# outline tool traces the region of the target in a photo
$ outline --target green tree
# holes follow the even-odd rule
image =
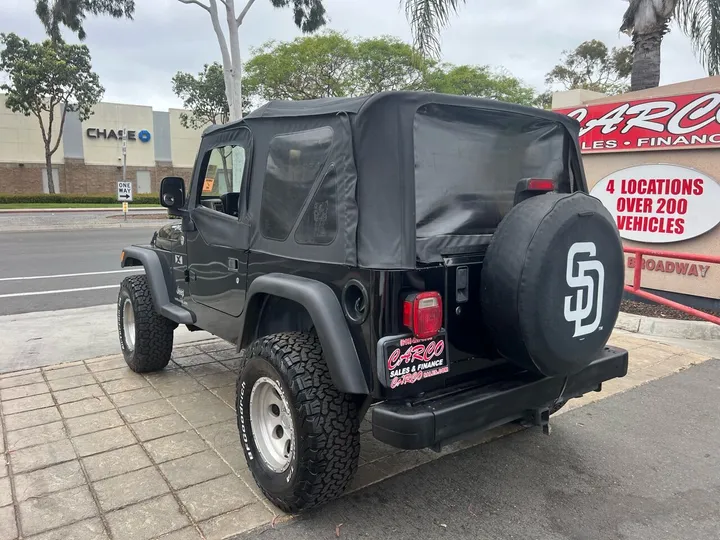
[[[83,45],[68,45],[47,40],[41,43],[33,43],[12,33],[0,35],[0,44],[4,46],[0,54],[0,70],[7,74],[9,82],[1,85],[0,90],[7,92],[6,107],[14,112],[37,117],[44,143],[49,193],[55,193],[51,160],[60,143],[67,113],[76,110],[82,122],[92,116],[92,108],[101,98],[104,92],[97,75],[92,71],[91,60],[88,48]]]
[[[180,119],[183,127],[197,129],[208,124],[225,124],[229,119],[229,108],[225,91],[224,76],[222,66],[216,62],[212,64],[205,64],[202,72],[195,76],[189,73],[177,72],[172,81],[174,93],[183,100],[183,106],[191,111],[190,115],[182,112]]]
[[[720,74],[720,0],[629,0],[629,5],[623,17],[621,30],[632,37],[634,47],[632,67],[631,86],[632,90],[640,90],[659,86],[660,77],[661,47],[662,41],[669,28],[670,23],[675,20],[683,32],[690,38],[696,53],[710,75]]]
[[[552,102],[553,92],[549,90],[541,93],[537,95],[533,103],[533,105],[539,108],[551,110],[552,108]]]
[[[555,66],[546,76],[546,82],[550,85],[561,85],[565,90],[580,89],[586,89],[611,95],[626,92],[629,87],[629,79],[632,68],[632,46],[610,49],[602,42],[598,40],[591,40],[582,43],[574,51],[563,51],[563,56],[560,63]]]
[[[494,99],[526,105],[535,105],[536,97],[534,89],[524,84],[519,80],[504,70],[494,71],[487,66],[476,66],[444,64],[429,74],[427,80],[429,89],[436,92]]]
[[[134,0],[35,0],[36,6],[36,13],[45,27],[47,33],[53,41],[62,41],[61,32],[61,27],[66,27],[76,34],[80,40],[84,40],[86,36],[83,23],[87,15],[108,15],[114,18],[120,18],[124,17],[132,19],[135,7]]]
[[[246,64],[246,78],[245,83],[253,97],[262,100],[285,99],[298,100],[324,97],[355,96],[387,90],[422,89],[426,87],[426,75],[431,64],[416,55],[411,46],[391,37],[383,37],[360,40],[352,40],[336,32],[327,32],[316,36],[301,37],[289,42],[270,42],[253,51],[254,55]]]
[[[416,50],[423,56],[435,58],[440,58],[440,31],[449,24],[450,17],[458,12],[460,7],[467,0],[400,0],[405,7],[406,15],[410,23]]]
[[[193,4],[203,9],[209,14],[213,30],[217,39],[221,53],[226,95],[230,113],[230,120],[241,119],[243,102],[242,83],[243,74],[240,44],[240,28],[244,21],[255,0],[241,0],[240,6],[236,6],[236,0],[177,0],[184,4]],[[269,0],[275,8],[291,8],[295,25],[304,33],[312,33],[326,24],[325,11],[323,0]],[[222,11],[226,22],[225,28],[219,19]],[[222,4],[221,8],[218,3]]]
[[[426,78],[428,71],[434,64],[418,56],[411,46],[394,37],[388,36],[355,41],[354,94],[360,95],[392,90],[421,90],[426,88]]]
[[[352,42],[340,34],[332,32],[317,36],[300,37],[288,42],[271,41],[258,48],[252,50],[253,57],[245,64],[246,84],[254,97],[263,100],[297,100],[351,95],[353,85],[352,74],[355,58],[355,48]]]

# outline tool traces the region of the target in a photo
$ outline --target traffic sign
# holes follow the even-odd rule
[[[118,181],[117,184],[117,200],[123,202],[132,202],[133,200],[132,183],[128,181]]]

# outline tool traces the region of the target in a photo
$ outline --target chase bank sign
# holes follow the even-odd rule
[[[112,129],[111,130],[96,128],[86,128],[86,137],[91,139],[122,140],[123,136],[123,130],[121,129],[116,131]],[[127,136],[128,141],[134,141],[138,140],[143,143],[148,143],[151,139],[151,135],[149,131],[144,129],[139,131],[129,130],[128,129]]]

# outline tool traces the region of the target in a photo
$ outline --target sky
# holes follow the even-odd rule
[[[618,31],[627,0],[469,0],[442,35],[442,60],[456,64],[487,65],[504,68],[539,91],[544,90],[544,76],[560,59],[563,51],[573,49],[587,39],[600,39],[610,46],[630,45],[630,38]],[[156,110],[181,107],[182,103],[172,92],[171,78],[178,71],[198,73],[204,64],[220,60],[220,53],[208,14],[197,6],[181,4],[178,0],[136,0],[136,13],[133,21],[104,18],[88,18],[85,28],[94,68],[106,90],[103,101],[151,106]],[[398,0],[324,0],[329,19],[327,28],[358,37],[390,35],[411,42],[409,26]],[[291,11],[274,9],[268,0],[257,0],[243,23],[240,36],[243,53],[247,58],[250,48],[257,47],[270,40],[290,40],[302,34],[292,23]],[[675,26],[663,42],[661,85],[704,77],[705,72],[695,58],[689,40]],[[0,33],[14,32],[31,40],[43,40],[43,28],[34,15],[34,0],[0,0]],[[247,0],[235,0],[239,7]]]

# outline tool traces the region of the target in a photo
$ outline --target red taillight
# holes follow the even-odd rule
[[[553,180],[541,179],[530,179],[527,185],[527,189],[533,191],[555,191],[555,186]]]
[[[403,305],[403,324],[411,330],[415,336],[422,339],[432,337],[438,333],[442,327],[443,312],[442,309],[442,298],[438,292],[422,292],[420,293],[414,293],[405,298]]]

